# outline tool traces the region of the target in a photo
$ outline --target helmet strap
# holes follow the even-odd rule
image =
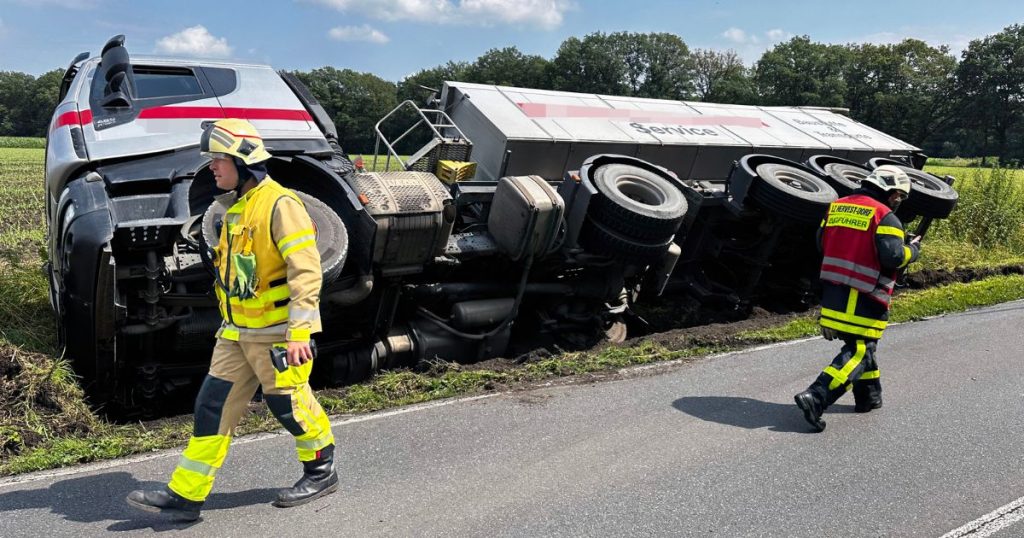
[[[250,179],[254,179],[257,183],[263,180],[268,174],[266,167],[264,163],[255,163],[251,165],[246,165],[240,158],[232,156],[232,159],[238,174],[238,182],[235,191],[239,198],[242,196],[242,188]]]

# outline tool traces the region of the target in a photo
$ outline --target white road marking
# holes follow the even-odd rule
[[[1024,519],[1024,496],[950,532],[942,536],[942,538],[985,538],[1007,528]]]
[[[0,479],[0,488],[11,485],[28,483],[57,477],[82,474],[165,457],[179,457],[182,447],[176,447],[118,459],[85,464],[78,466],[28,473]],[[353,416],[342,416],[331,421],[332,428],[349,424],[373,420],[465,402],[474,401],[499,396],[506,393],[492,393],[488,394],[442,400],[407,406],[397,409]],[[282,428],[272,432],[267,432],[250,435],[232,440],[232,446],[240,445],[290,434]]]
[[[0,478],[0,488],[11,485],[28,483],[58,477],[82,474],[165,457],[179,457],[182,447],[175,447],[113,460],[103,461],[56,469],[40,471]],[[455,398],[423,403],[385,411],[352,416],[342,416],[331,421],[332,427],[378,419],[460,403],[495,397],[511,393],[519,390],[490,393],[460,398]],[[793,340],[774,343],[706,356],[690,357],[650,364],[627,367],[617,371],[618,374],[629,376],[656,369],[667,369],[696,360],[711,360],[773,348],[790,346],[821,338],[819,335]],[[275,431],[260,433],[238,438],[232,441],[232,446],[273,438],[288,434],[283,428]],[[530,387],[541,388],[551,384],[550,380]]]

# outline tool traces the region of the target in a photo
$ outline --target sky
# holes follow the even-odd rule
[[[514,46],[524,53],[553,58],[564,39],[600,32],[666,32],[678,35],[692,48],[735,50],[749,65],[774,45],[801,34],[823,43],[896,43],[909,36],[936,45],[948,45],[957,58],[970,41],[997,32],[1010,25],[1024,23],[1024,1],[876,0],[841,1],[809,0],[746,1],[646,0],[270,0],[244,2],[203,0],[0,0],[0,71],[18,71],[36,75],[65,66],[80,52],[98,53],[108,38],[124,33],[129,54],[213,58],[268,64],[278,69],[305,70],[326,66],[371,73],[395,82],[418,71],[453,61],[472,61],[490,49]]]

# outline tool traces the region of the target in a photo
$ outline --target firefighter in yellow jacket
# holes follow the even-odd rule
[[[214,255],[216,289],[223,321],[218,333],[209,371],[195,401],[194,432],[166,487],[155,491],[132,491],[127,498],[128,504],[147,511],[164,513],[185,520],[196,520],[226,455],[237,423],[260,384],[270,411],[295,438],[298,457],[305,471],[294,487],[281,490],[274,504],[281,507],[296,506],[337,490],[338,478],[333,465],[334,441],[328,418],[310,390],[308,382],[313,356],[309,335],[320,331],[319,302],[322,274],[313,225],[300,199],[267,175],[265,163],[270,157],[256,128],[245,120],[223,119],[204,128],[199,149],[208,158],[218,187],[230,192],[217,199],[228,208]],[[272,366],[271,349],[286,350],[287,368],[282,372]]]
[[[906,173],[897,166],[883,165],[874,170],[854,193],[832,203],[819,231],[820,246],[824,256],[821,268],[822,292],[820,326],[826,340],[841,339],[844,343],[840,352],[808,388],[795,396],[795,402],[815,431],[822,431],[827,423],[820,417],[826,409],[852,388],[856,412],[869,412],[882,406],[880,373],[875,358],[876,345],[887,325],[890,300],[898,271],[917,259],[919,252],[918,238],[908,238],[894,212],[910,194],[911,183]]]

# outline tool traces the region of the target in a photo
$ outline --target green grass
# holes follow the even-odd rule
[[[1017,264],[1024,264],[1024,255],[1018,249],[1007,246],[984,247],[977,244],[973,244],[945,236],[941,231],[933,236],[930,232],[924,241],[919,261],[909,266],[908,271],[912,273],[928,270],[951,270],[956,269],[994,267]]]
[[[354,163],[359,158],[363,159],[364,169],[369,172],[392,171],[400,171],[405,170],[396,158],[392,157],[389,162],[386,155],[377,156],[376,161],[376,166],[374,166],[374,155],[370,154],[362,155],[355,154],[350,156]],[[401,156],[402,160],[407,160],[409,156]]]
[[[0,148],[24,148],[41,149],[45,148],[46,139],[41,137],[20,137],[0,136]]]
[[[929,163],[923,170],[941,178],[946,175],[953,175],[957,182],[967,178],[978,177],[978,174],[987,174],[994,170],[998,169],[993,167],[975,167],[944,165],[933,165]],[[1024,169],[1013,169],[1005,168],[1001,170],[1007,173],[1008,177],[1017,180],[1024,180]],[[959,188],[959,183],[954,182],[954,186]]]
[[[1010,275],[993,277],[971,283],[956,283],[939,287],[900,294],[893,298],[890,322],[895,323],[914,321],[949,313],[958,312],[989,305],[1024,299],[1024,275]],[[819,330],[815,314],[798,318],[776,327],[743,332],[737,336],[741,339],[760,342],[776,342],[816,335]]]
[[[979,157],[973,157],[967,158],[963,157],[943,158],[928,158],[926,168],[933,166],[938,166],[964,168],[978,168],[976,167],[990,168],[999,166],[999,161],[998,157],[989,157],[985,158]]]
[[[929,237],[940,238],[964,245],[976,246],[980,249],[1016,255],[1024,254],[1024,170],[992,169],[956,169],[948,168],[928,168],[931,172],[940,174],[951,173],[959,176],[955,185],[960,197],[957,208],[950,217],[936,222]]]
[[[26,257],[39,261],[40,251],[44,242],[45,227],[44,214],[44,192],[43,179],[44,153],[42,149],[0,148],[0,229],[0,254],[6,253],[20,259],[27,261]]]

